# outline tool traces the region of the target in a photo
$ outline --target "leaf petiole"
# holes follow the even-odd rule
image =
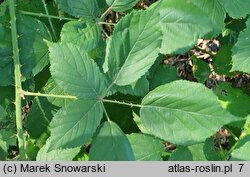
[[[103,99],[102,101],[104,102],[117,104],[124,105],[132,107],[137,107],[142,108],[143,106],[144,105],[130,103],[122,102],[114,100]]]
[[[55,16],[41,13],[27,12],[29,11],[18,10],[17,12],[24,15],[27,15],[39,17],[43,17],[48,18],[61,20],[74,21],[79,20],[77,19],[65,17]]]
[[[76,96],[66,95],[60,95],[48,94],[38,93],[23,91],[21,91],[20,94],[21,97],[28,96],[32,96],[47,97],[59,98],[66,99],[77,99],[77,98]]]

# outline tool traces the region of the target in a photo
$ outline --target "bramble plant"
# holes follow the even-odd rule
[[[0,7],[0,160],[7,160],[126,160],[250,160],[250,18],[250,0],[239,1],[235,0],[159,0],[154,1],[132,0],[21,0],[4,0]]]

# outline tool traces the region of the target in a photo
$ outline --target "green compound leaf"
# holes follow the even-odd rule
[[[82,17],[83,19],[90,20],[95,20],[99,13],[99,9],[98,4],[96,0],[59,0],[59,7],[64,11],[73,16],[78,17]]]
[[[160,15],[160,22],[163,27],[163,41],[161,51],[161,53],[166,54],[178,54],[183,53],[190,49],[197,43],[197,39],[204,36],[209,33],[216,31],[218,34],[218,25],[220,29],[221,28],[224,18],[223,14],[219,14],[220,12],[220,8],[212,8],[212,13],[221,16],[215,19],[210,15],[211,11],[207,12],[206,7],[214,6],[209,1],[205,1],[204,4],[200,2],[197,3],[197,0],[186,1],[182,0],[181,1],[171,0],[167,0],[165,1],[160,1],[159,9]],[[220,23],[215,23],[220,20]],[[218,3],[215,4],[218,5]]]
[[[48,148],[47,144],[41,148],[37,155],[36,160],[39,161],[72,161],[75,156],[79,153],[80,149],[80,147],[65,149],[59,149],[53,150],[49,152],[47,152]],[[49,139],[48,140],[49,142]]]
[[[120,20],[118,24],[115,27],[113,34],[111,38],[111,42],[107,44],[107,53],[104,66],[104,71],[108,71],[108,75],[113,83],[121,86],[128,85],[136,81],[145,74],[148,70],[154,63],[158,55],[157,49],[161,46],[161,32],[157,28],[156,24],[157,24],[159,20],[159,16],[154,13],[155,8],[150,11],[140,11],[136,12],[134,11]]]
[[[239,36],[238,41],[232,49],[233,56],[232,54],[232,56],[233,66],[231,70],[232,71],[240,71],[245,72],[250,74],[250,49],[249,51],[250,45],[250,19],[248,19],[246,23],[246,27],[245,31],[241,32]]]
[[[244,139],[239,140],[238,144],[237,145],[233,151],[231,155],[232,156],[230,160],[235,161],[249,161],[250,159],[250,135],[248,135],[243,138]]]
[[[61,32],[61,41],[64,42],[69,42],[82,47],[86,51],[90,51],[90,50],[95,48],[101,38],[101,30],[100,25],[98,25],[95,23],[87,23],[80,21],[72,21],[65,24],[64,25]]]
[[[97,127],[100,123],[103,113],[103,109],[102,105],[99,101],[95,100],[76,100],[76,101],[69,103],[66,107],[59,110],[55,115],[50,124],[51,135],[50,140],[50,145],[48,149],[49,151],[61,148],[73,148],[84,144],[91,138]]]
[[[161,86],[150,92],[146,95],[142,101],[143,106],[140,111],[143,125],[154,135],[160,138],[178,145],[189,145],[204,141],[208,137],[215,133],[218,129],[224,125],[241,119],[230,114],[222,108],[217,98],[212,91],[206,88],[201,84],[180,80]]]
[[[250,8],[249,10],[250,4],[250,0],[220,0],[220,2],[224,7],[229,15],[230,16],[234,18],[240,18],[244,17],[248,14],[250,13]]]
[[[89,157],[91,161],[128,161],[135,160],[135,158],[130,144],[126,136],[119,127],[118,125],[111,121],[109,122],[104,122],[100,127],[95,138],[94,138],[90,151]]]
[[[214,139],[212,138],[208,138],[204,143],[196,144],[189,146],[181,146],[176,149],[171,155],[169,159],[169,161],[212,161],[221,160],[219,156],[219,153],[215,150],[214,145]]]
[[[76,96],[80,98],[89,99],[95,99],[101,96],[105,96],[106,85],[105,78],[94,61],[89,58],[87,53],[82,49],[75,45],[71,44],[66,44],[60,43],[62,44],[49,44],[51,64],[50,70],[53,77],[57,84],[67,92]]]
[[[106,2],[110,7],[113,11],[119,12],[128,10],[130,9],[137,4],[140,0],[106,0]]]
[[[149,135],[133,133],[127,136],[131,144],[135,157],[136,160],[143,161],[157,161],[161,160],[161,157],[164,150],[164,147],[162,143],[163,141]]]

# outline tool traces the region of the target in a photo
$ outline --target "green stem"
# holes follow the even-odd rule
[[[144,106],[142,105],[137,104],[122,102],[114,100],[103,99],[102,101],[104,102],[117,104],[124,105],[132,107],[137,107],[141,108]]]
[[[22,91],[20,95],[24,97],[25,96],[32,96],[47,97],[59,98],[66,99],[77,99],[77,98],[76,96],[66,95],[60,95],[48,94],[36,93],[32,92]]]
[[[20,67],[21,67],[19,56],[18,39],[16,23],[15,4],[14,0],[9,0],[9,10],[11,22],[12,46],[13,48],[14,72],[15,78],[15,101],[16,117],[16,121],[17,135],[19,151],[20,160],[25,160],[26,158],[25,154],[24,139],[24,135],[22,125],[22,105],[21,101],[20,92],[22,90],[21,75]]]
[[[63,17],[50,15],[39,13],[30,12],[21,10],[18,10],[17,12],[24,15],[27,15],[39,17],[43,17],[48,18],[61,20],[74,21],[78,20],[78,19]]]
[[[48,19],[53,35],[55,40],[57,41],[57,38],[56,33],[54,27],[52,23],[51,17],[49,17],[49,13],[47,7],[47,5],[44,0],[42,0],[43,5],[45,10],[46,15],[48,15]]]

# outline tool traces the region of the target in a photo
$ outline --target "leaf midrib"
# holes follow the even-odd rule
[[[157,106],[147,105],[143,105],[142,109],[145,108],[149,108],[153,109],[158,108],[158,109],[173,110],[177,112],[182,112],[183,114],[183,112],[188,114],[201,116],[205,116],[209,118],[212,118],[218,115],[204,114],[197,112],[193,112],[180,109],[172,108]],[[216,120],[220,120],[222,119],[218,119]],[[221,110],[220,112],[222,112]]]

